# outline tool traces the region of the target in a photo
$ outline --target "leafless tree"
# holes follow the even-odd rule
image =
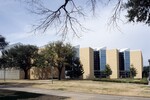
[[[72,0],[63,0],[62,4],[57,8],[53,10],[48,7],[47,7],[43,4],[42,0],[22,0],[24,1],[28,4],[29,4],[31,8],[29,10],[33,13],[41,16],[43,18],[39,19],[39,20],[37,25],[34,25],[34,32],[40,31],[44,32],[47,31],[48,28],[56,28],[56,33],[61,35],[64,40],[68,34],[72,33],[74,37],[75,36],[80,37],[80,34],[78,34],[82,31],[85,31],[86,29],[82,24],[80,20],[78,20],[82,17],[84,19],[86,15],[83,10],[87,8],[85,8],[81,6],[76,3],[78,1]],[[117,0],[116,8],[115,6],[114,8],[114,12],[111,18],[111,23],[115,24],[117,23],[115,23],[119,16],[118,16],[120,12],[122,3],[123,0]],[[96,6],[98,3],[100,1],[102,2],[102,0],[89,0],[85,0],[85,3],[89,5],[91,8],[91,10],[93,13],[94,14],[96,7]],[[107,0],[103,2],[109,2],[108,3],[113,0]],[[57,2],[55,1],[47,1],[50,2]],[[82,5],[84,5],[83,3]]]
[[[119,30],[120,30],[118,25],[118,21],[122,21],[120,18],[121,11],[122,11],[124,7],[122,6],[124,6],[124,2],[123,1],[125,0],[118,0],[112,11],[112,15],[109,20],[108,25],[109,26],[111,26],[117,28]]]

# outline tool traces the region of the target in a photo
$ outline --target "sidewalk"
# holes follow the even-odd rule
[[[108,95],[94,94],[84,93],[76,92],[72,92],[57,90],[51,90],[43,89],[28,87],[17,87],[5,86],[1,86],[0,88],[2,89],[13,90],[18,91],[22,91],[36,93],[51,95],[64,96],[73,98],[70,100],[150,100],[150,98],[135,97],[121,96]]]

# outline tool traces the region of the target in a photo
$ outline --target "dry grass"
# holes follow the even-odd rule
[[[104,82],[99,82],[87,80],[68,80],[62,81],[54,80],[54,83],[52,84],[51,80],[10,80],[8,81],[7,79],[7,83],[8,83],[12,82],[10,83],[26,84],[26,86],[30,86],[38,88],[50,89],[57,90],[70,91],[77,92],[94,93],[105,94],[120,95],[135,96],[150,97],[150,86],[137,84],[125,83],[120,83]],[[2,82],[1,80],[0,83]]]

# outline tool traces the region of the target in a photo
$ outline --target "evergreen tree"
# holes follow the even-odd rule
[[[137,75],[137,72],[136,67],[135,69],[133,65],[131,65],[130,70],[130,77],[133,78]]]
[[[109,65],[107,63],[106,67],[105,71],[104,71],[107,77],[109,77],[112,73],[112,71]]]

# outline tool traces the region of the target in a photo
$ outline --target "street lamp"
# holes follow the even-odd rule
[[[150,86],[150,59],[148,59],[149,65],[149,75],[148,80]]]

